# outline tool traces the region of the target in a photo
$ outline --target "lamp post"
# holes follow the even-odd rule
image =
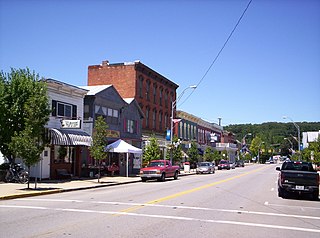
[[[245,145],[245,139],[247,136],[251,136],[252,134],[251,133],[247,133],[242,139],[242,148],[243,150],[243,146]],[[242,152],[243,154],[243,151]]]
[[[298,151],[300,152],[300,128],[291,118],[287,116],[283,116],[283,119],[288,119],[286,118],[290,119],[296,128],[298,132]],[[300,157],[300,153],[299,154]]]
[[[284,138],[284,140],[288,140],[290,142],[291,146],[291,148],[293,148],[293,144],[289,138]]]
[[[171,152],[170,161],[172,164],[172,154],[173,138],[173,118],[174,120],[173,115],[174,109],[176,106],[176,105],[182,97],[186,90],[191,89],[189,88],[194,89],[198,88],[197,87],[197,85],[192,85],[184,89],[177,99],[176,100],[172,102],[171,109],[171,115],[170,136],[170,140]]]

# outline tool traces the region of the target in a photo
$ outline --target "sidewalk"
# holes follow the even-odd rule
[[[30,182],[30,189],[27,189],[27,184],[12,183],[8,183],[0,182],[0,200],[4,200],[18,198],[35,196],[49,194],[64,192],[79,190],[95,188],[111,186],[127,184],[132,183],[141,182],[141,178],[139,176],[133,177],[121,177],[119,176],[109,177],[106,176],[101,178],[99,184],[97,179],[83,179],[61,180],[46,180],[38,181],[36,189],[34,181]],[[195,172],[186,173],[182,170],[178,176],[183,176],[195,174]]]

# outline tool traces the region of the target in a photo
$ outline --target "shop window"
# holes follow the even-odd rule
[[[54,148],[54,163],[72,163],[73,159],[75,155],[74,147],[67,146],[63,146],[55,145]]]

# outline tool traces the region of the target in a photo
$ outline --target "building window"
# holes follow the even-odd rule
[[[163,88],[160,88],[159,97],[159,102],[160,106],[162,106],[163,94]]]
[[[74,161],[75,156],[75,152],[74,147],[68,146],[63,146],[55,145],[54,148],[54,163],[72,163],[72,161]]]
[[[143,98],[143,83],[144,79],[142,75],[140,75],[139,78],[139,94],[140,98]]]
[[[71,118],[77,119],[77,106],[75,105],[70,104],[54,100],[52,100],[52,116],[56,116],[66,118],[73,119]]]
[[[88,119],[90,117],[89,110],[89,105],[84,105],[84,119]]]
[[[157,85],[155,84],[153,84],[153,100],[154,104],[156,104],[156,100],[157,90]]]
[[[95,116],[96,120],[99,116],[101,116],[105,119],[108,124],[114,124],[114,125],[118,124],[119,118],[119,111],[116,109],[108,108],[97,105],[95,105]]]
[[[155,129],[156,129],[156,109],[153,109],[152,122],[152,128]]]
[[[166,112],[164,119],[164,123],[167,130],[168,127],[168,116]]]
[[[126,121],[125,130],[127,133],[131,133],[132,134],[137,132],[137,125],[136,121],[128,119]]]
[[[164,97],[165,95],[165,107],[168,107],[168,91],[166,91]]]
[[[163,130],[162,119],[162,115],[163,117],[162,112],[159,112],[159,130],[162,131]]]
[[[146,90],[146,98],[149,102],[150,100],[150,84],[151,84],[149,80],[147,81]]]
[[[170,93],[170,98],[171,102],[170,107],[172,106],[174,101],[173,98],[173,92]]]
[[[148,129],[149,125],[149,113],[150,111],[148,107],[146,110],[146,116],[145,114],[146,118],[146,123],[145,124]]]

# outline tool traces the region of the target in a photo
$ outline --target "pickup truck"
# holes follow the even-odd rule
[[[300,195],[303,194],[311,194],[313,199],[318,200],[319,194],[319,175],[313,168],[312,163],[307,162],[295,161],[287,161],[283,163],[281,168],[277,166],[276,170],[280,171],[278,179],[278,196],[284,198],[291,193],[291,194],[295,193]]]
[[[173,177],[175,180],[178,179],[178,175],[180,170],[180,166],[172,166],[172,164],[167,160],[153,160],[145,167],[140,169],[140,176],[142,181],[144,182],[147,180],[157,179],[159,181],[165,181],[165,179],[169,177]]]

